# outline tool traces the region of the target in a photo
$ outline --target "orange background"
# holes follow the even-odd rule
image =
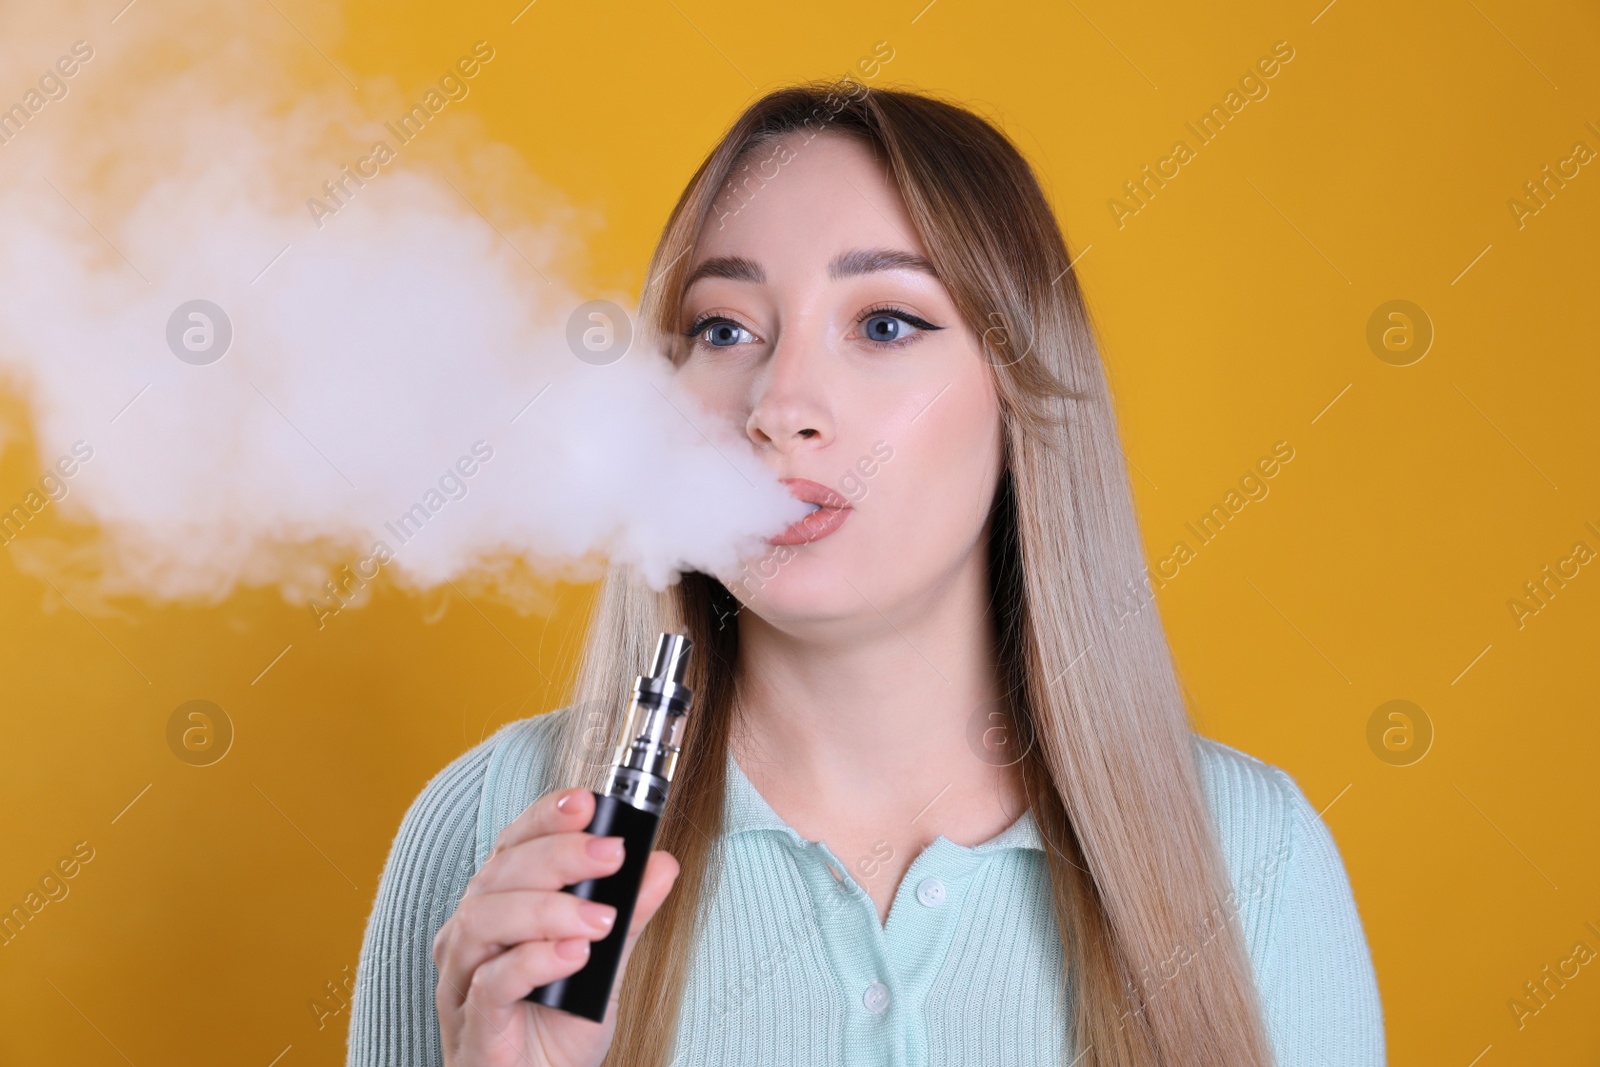
[[[1185,5],[816,2],[797,8],[687,0],[623,4],[352,2],[339,20],[307,0],[277,0],[282,13],[358,84],[386,75],[410,98],[479,38],[498,52],[451,115],[468,110],[555,187],[605,221],[568,277],[578,291],[635,293],[664,215],[702,155],[745,103],[779,82],[847,71],[885,40],[894,54],[872,82],[939,90],[998,119],[1038,167],[1067,233],[1104,343],[1152,565],[1182,539],[1196,550],[1158,597],[1200,729],[1290,771],[1325,815],[1343,853],[1375,956],[1393,1063],[1491,1066],[1592,1062],[1600,1051],[1600,965],[1585,966],[1520,1025],[1509,1003],[1582,941],[1600,951],[1595,774],[1600,565],[1590,562],[1520,627],[1507,602],[1582,542],[1600,551],[1594,329],[1600,166],[1590,163],[1520,228],[1506,203],[1581,140],[1600,151],[1596,10],[1570,1],[1530,10],[1499,0],[1413,5],[1234,5],[1224,16]],[[0,555],[0,678],[4,679],[0,904],[8,909],[81,840],[95,855],[0,957],[0,1062],[342,1064],[346,1012],[319,1021],[313,1005],[353,967],[383,860],[404,809],[434,771],[499,725],[561,701],[593,591],[563,585],[545,616],[484,602],[385,593],[316,631],[309,613],[260,590],[211,608],[125,606],[120,615],[82,617]],[[1295,50],[1257,99],[1120,228],[1107,203],[1169,148],[1279,40]],[[168,716],[194,698],[223,707],[237,733],[227,757],[207,768],[184,765],[166,745]],[[1368,317],[1396,298],[1419,305],[1436,333],[1421,361],[1394,367],[1368,348]],[[1396,767],[1368,747],[1368,720],[1396,698],[1420,706],[1435,736],[1421,761]],[[1209,545],[1186,530],[1281,440],[1295,455]],[[0,460],[0,501],[21,497],[46,460],[17,440]],[[153,2],[126,17],[163,18]]]

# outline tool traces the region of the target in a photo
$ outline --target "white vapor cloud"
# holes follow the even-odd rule
[[[16,101],[26,114],[0,129],[0,299],[0,385],[25,398],[40,464],[90,448],[50,507],[94,533],[59,539],[25,521],[5,534],[18,567],[105,596],[213,602],[244,586],[275,586],[294,602],[322,594],[333,567],[369,558],[383,542],[382,574],[414,590],[525,567],[546,575],[593,578],[602,559],[630,563],[659,588],[684,569],[728,569],[808,508],[791,499],[741,439],[673,391],[666,361],[636,344],[619,362],[594,366],[577,358],[566,337],[572,311],[599,294],[573,292],[561,279],[595,221],[576,211],[504,146],[486,142],[465,108],[446,106],[406,145],[388,128],[431,88],[375,83],[356,89],[300,33],[331,47],[336,25],[292,26],[269,4],[222,12],[199,2],[174,2],[107,12],[73,4],[0,7],[0,110]],[[169,347],[169,318],[194,299],[220,306],[233,332],[226,354],[213,362],[185,362]],[[381,140],[394,153],[330,215],[307,207]],[[499,54],[456,82],[468,93],[493,93]],[[204,348],[203,320],[180,318],[179,328]]]

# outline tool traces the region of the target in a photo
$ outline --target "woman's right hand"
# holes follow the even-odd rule
[[[588,960],[590,943],[608,935],[615,908],[560,891],[563,886],[614,873],[622,865],[622,838],[596,836],[584,831],[594,813],[594,794],[584,787],[553,792],[535,802],[502,831],[489,858],[470,880],[456,909],[433,940],[433,957],[440,976],[436,1000],[446,1067],[598,1067],[612,1042],[618,996],[631,952],[642,929],[663,902],[680,869],[672,855],[656,849],[649,856],[604,1021],[599,1023],[523,999],[533,988],[577,972]]]

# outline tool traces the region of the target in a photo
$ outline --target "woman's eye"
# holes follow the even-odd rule
[[[728,319],[706,319],[690,328],[688,332],[693,340],[714,347],[730,347],[755,340],[754,334]]]
[[[863,333],[870,340],[881,342],[892,342],[909,336],[917,327],[899,315],[879,313],[869,316],[863,323]]]
[[[868,340],[879,345],[897,347],[912,343],[919,334],[944,329],[908,311],[886,307],[869,310],[859,321],[863,335]]]

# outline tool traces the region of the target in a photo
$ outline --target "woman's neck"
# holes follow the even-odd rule
[[[928,841],[941,832],[957,844],[974,845],[1005,829],[1025,804],[1016,767],[995,767],[971,741],[973,720],[993,710],[1002,694],[987,578],[980,552],[945,584],[917,603],[869,606],[861,615],[823,631],[784,632],[749,612],[741,613],[739,703],[732,729],[733,754],[752,782],[783,818],[809,839],[882,837]]]

